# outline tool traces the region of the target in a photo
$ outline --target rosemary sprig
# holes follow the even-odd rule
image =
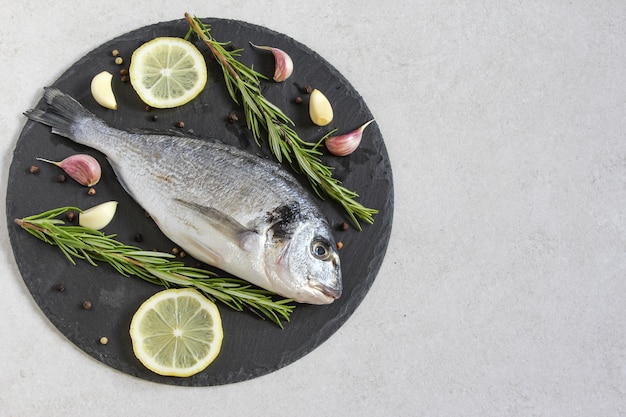
[[[197,18],[185,13],[186,18],[191,27],[185,38],[188,39],[194,32],[206,44],[221,67],[228,92],[235,103],[242,104],[247,125],[258,145],[262,128],[266,131],[270,149],[280,163],[285,159],[296,172],[304,174],[318,197],[328,196],[343,207],[356,227],[361,230],[359,219],[371,224],[374,222],[373,216],[378,210],[364,206],[356,200],[359,194],[346,188],[332,174],[332,169],[324,164],[319,157],[323,154],[317,149],[325,137],[316,143],[305,142],[292,127],[294,123],[280,108],[273,104],[263,96],[260,85],[260,80],[266,77],[236,60],[242,50],[227,51],[224,47],[230,43],[221,43],[213,38],[209,26],[203,23]]]
[[[121,274],[126,277],[135,276],[148,282],[166,287],[194,287],[212,301],[218,301],[238,311],[242,311],[245,307],[283,328],[282,320],[289,321],[291,313],[295,307],[292,303],[293,299],[275,299],[275,294],[253,286],[246,281],[236,278],[217,277],[214,273],[202,269],[187,266],[181,262],[169,260],[175,255],[156,251],[146,251],[134,246],[129,246],[114,239],[115,235],[106,235],[102,232],[81,226],[67,225],[58,217],[70,211],[82,212],[78,207],[62,207],[13,221],[32,235],[49,244],[58,247],[72,264],[76,264],[75,259],[82,259],[95,266],[100,262],[108,263]]]

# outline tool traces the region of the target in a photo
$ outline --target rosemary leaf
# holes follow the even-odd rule
[[[321,198],[323,193],[342,206],[357,229],[361,230],[360,220],[372,225],[374,221],[373,216],[378,213],[378,209],[368,208],[355,200],[357,194],[340,185],[340,181],[333,177],[331,169],[323,164],[319,157],[321,154],[317,149],[321,141],[314,143],[306,142],[291,128],[294,124],[279,107],[271,103],[263,96],[260,86],[260,79],[268,78],[246,66],[236,59],[239,55],[240,49],[229,52],[223,47],[229,43],[219,42],[213,38],[210,27],[199,19],[186,13],[185,16],[190,26],[186,39],[194,33],[206,44],[221,67],[226,87],[233,101],[243,106],[247,127],[251,132],[257,144],[260,145],[261,129],[266,131],[270,149],[279,163],[286,159],[294,171],[305,175],[315,192]]]
[[[172,286],[195,288],[212,300],[216,300],[240,312],[245,307],[283,328],[283,321],[289,321],[290,314],[295,307],[292,299],[284,299],[268,291],[254,287],[246,281],[236,278],[222,278],[209,271],[187,266],[183,263],[172,259],[173,255],[161,252],[143,250],[137,247],[127,245],[114,239],[115,235],[106,235],[102,232],[80,226],[65,225],[63,221],[56,218],[70,211],[81,211],[74,207],[63,207],[20,219],[16,219],[15,223],[32,235],[46,243],[57,246],[70,262],[76,266],[76,259],[82,259],[94,266],[99,262],[107,263],[124,277],[135,276],[148,282],[168,288]]]

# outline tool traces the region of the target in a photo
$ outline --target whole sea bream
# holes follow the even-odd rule
[[[74,99],[55,88],[46,88],[44,94],[47,108],[27,111],[25,115],[32,120],[51,126],[53,132],[104,153],[125,189],[150,215],[164,234],[193,257],[248,281],[258,286],[302,303],[328,304],[340,297],[342,290],[341,269],[335,241],[325,216],[297,181],[279,165],[220,142],[160,134],[138,134],[113,128],[95,116]]]

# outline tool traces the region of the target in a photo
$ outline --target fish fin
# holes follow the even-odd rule
[[[46,87],[44,90],[44,98],[48,106],[46,109],[37,108],[29,110],[24,113],[29,119],[52,127],[52,133],[72,139],[76,139],[73,130],[73,126],[79,123],[80,120],[94,118],[95,116],[72,97],[62,92],[56,88]]]
[[[211,248],[205,245],[201,242],[190,236],[186,236],[185,250],[191,253],[202,253],[202,260],[208,264],[219,268],[223,267],[224,260],[223,256],[222,256]]]
[[[177,137],[190,138],[198,138],[200,137],[191,131],[183,131],[179,129],[167,128],[168,129],[148,128],[132,128],[127,130],[129,133],[134,134],[159,135],[165,135]]]
[[[249,251],[253,249],[253,238],[259,236],[255,230],[250,229],[243,225],[231,216],[223,212],[212,207],[204,206],[200,204],[179,199],[173,199],[178,203],[200,214],[208,220],[213,227],[244,250]]]
[[[107,160],[111,166],[114,172],[119,183],[122,187],[132,198],[136,200],[134,194],[131,190],[131,188],[127,186],[123,176],[118,172],[118,168],[116,164],[114,162],[107,158]]]

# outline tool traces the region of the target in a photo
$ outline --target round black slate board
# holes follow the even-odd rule
[[[124,278],[107,265],[94,267],[83,261],[73,266],[59,250],[36,239],[14,224],[12,220],[62,206],[75,205],[85,209],[104,201],[115,200],[120,202],[117,216],[104,232],[117,234],[119,240],[148,249],[171,250],[175,245],[162,235],[145,213],[123,190],[103,155],[51,133],[48,127],[27,120],[17,143],[10,170],[7,197],[7,215],[10,238],[22,277],[36,302],[47,317],[68,339],[89,355],[118,370],[150,381],[187,386],[205,386],[232,383],[264,375],[294,362],[327,340],[354,312],[373,283],[384,258],[390,235],[393,211],[393,187],[391,167],[381,134],[375,123],[367,128],[360,148],[349,157],[340,158],[324,155],[324,161],[335,168],[334,174],[348,188],[357,191],[362,205],[379,209],[374,225],[364,225],[362,230],[336,231],[336,238],[345,245],[341,252],[344,292],[340,299],[328,306],[298,305],[283,329],[248,312],[235,312],[220,304],[225,336],[221,354],[205,371],[188,378],[162,377],[144,368],[134,356],[128,330],[132,316],[142,302],[162,288],[135,278]],[[185,36],[188,26],[184,19],[143,27],[105,43],[74,64],[53,85],[71,95],[112,126],[123,129],[145,128],[162,130],[173,129],[179,121],[185,122],[184,130],[200,137],[216,138],[264,157],[270,154],[266,146],[258,147],[248,131],[240,108],[228,96],[219,67],[203,44],[193,39],[206,58],[209,72],[207,87],[199,97],[180,108],[147,112],[129,83],[123,83],[118,75],[120,68],[128,66],[133,49],[157,36]],[[373,117],[363,100],[346,79],[322,57],[291,38],[262,27],[235,20],[206,19],[216,39],[244,48],[240,60],[271,78],[262,83],[264,95],[293,119],[302,138],[314,142],[333,128],[347,133]],[[36,156],[59,161],[76,152],[88,153],[100,160],[104,176],[96,187],[97,195],[87,196],[87,189],[70,180],[62,183],[56,181],[60,168],[35,161]],[[307,85],[320,89],[334,105],[335,117],[331,125],[323,128],[313,125],[308,117],[307,96],[301,90]],[[120,107],[117,111],[107,110],[96,104],[90,93],[90,79],[103,69],[114,73],[113,87]],[[271,81],[274,63],[271,53],[250,49],[249,40],[258,45],[270,45],[287,51],[294,61],[295,71],[287,81],[279,84]],[[319,201],[332,225],[348,221],[346,215],[334,202]],[[115,48],[126,61],[121,67],[114,64],[111,52]],[[239,115],[239,122],[233,124],[227,119],[232,111]],[[81,307],[84,300],[90,300],[94,308],[86,310]],[[31,165],[39,165],[38,174],[28,173]],[[132,239],[138,232],[144,237],[140,244]],[[305,103],[295,105],[294,98],[301,95]],[[110,341],[105,346],[99,343],[101,335]],[[57,291],[58,283],[63,283],[65,291]]]

